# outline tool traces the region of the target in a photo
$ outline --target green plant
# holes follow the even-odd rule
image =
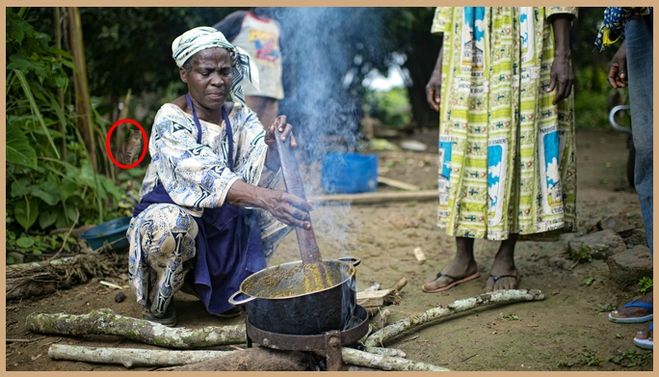
[[[573,260],[578,263],[584,263],[591,262],[592,260],[592,254],[591,250],[588,246],[584,245],[582,245],[578,250],[574,251],[574,250],[570,252],[569,257]]]
[[[596,278],[592,277],[588,276],[590,277],[586,277],[581,283],[582,286],[586,286],[588,287],[592,285],[594,283],[595,279]]]
[[[411,121],[411,109],[405,88],[393,88],[387,91],[368,91],[365,96],[365,110],[371,117],[379,119],[385,127],[401,129],[409,126]]]
[[[602,360],[598,358],[596,354],[592,351],[588,350],[584,350],[578,355],[578,359],[580,364],[586,366],[598,366],[600,365]]]
[[[612,304],[608,303],[604,304],[599,303],[601,304],[597,304],[597,312],[601,313],[604,312],[609,312],[616,309],[616,306]]]
[[[502,318],[509,321],[515,321],[519,320],[519,318],[517,314],[511,313],[512,314],[503,315]]]
[[[641,294],[645,294],[652,291],[653,285],[653,279],[650,277],[642,277],[637,284],[638,286],[638,292]]]
[[[640,366],[644,364],[649,361],[651,365],[652,352],[644,352],[640,353],[633,349],[629,349],[617,355],[610,357],[609,359],[612,363],[628,368],[633,367]]]
[[[16,232],[15,243],[8,242],[8,247],[16,251],[35,254],[45,251],[44,245],[50,246],[53,242],[41,238],[45,231],[55,228],[67,228],[85,221],[102,221],[109,212],[115,211],[113,203],[126,194],[107,176],[93,172],[90,157],[78,129],[77,118],[69,78],[74,68],[71,55],[55,46],[50,36],[35,29],[28,18],[28,9],[7,8],[7,51],[8,55],[6,88],[7,98],[7,154],[7,231]]]

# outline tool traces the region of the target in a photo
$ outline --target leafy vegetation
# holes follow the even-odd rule
[[[410,105],[405,88],[392,88],[391,90],[385,91],[376,91],[372,90],[367,92],[364,101],[365,112],[370,116],[374,118],[379,119],[383,126],[399,129],[407,128],[411,120],[411,110]]]
[[[7,208],[8,250],[29,251],[36,255],[44,251],[39,235],[54,228],[67,228],[82,222],[101,221],[113,213],[111,204],[126,195],[107,175],[94,172],[90,161],[90,157],[78,128],[70,78],[74,68],[71,54],[57,47],[50,35],[38,31],[32,26],[27,9],[7,8],[8,31],[7,48],[8,55],[6,90],[7,96]],[[9,235],[15,234],[15,243]]]
[[[652,292],[653,284],[653,279],[649,277],[642,277],[639,281],[637,285],[638,285],[638,292],[641,294],[645,294],[651,292]]]
[[[651,366],[652,360],[652,352],[639,352],[633,349],[628,349],[623,352],[608,359],[613,363],[619,365],[626,368],[630,368],[645,365],[643,364],[649,363]]]

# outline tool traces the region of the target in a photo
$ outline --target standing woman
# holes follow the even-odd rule
[[[486,291],[517,288],[519,275],[514,263],[514,251],[517,237],[547,232],[574,230],[575,224],[576,174],[575,169],[573,97],[571,93],[574,77],[571,59],[570,30],[577,9],[562,7],[453,7],[436,9],[431,32],[443,34],[443,41],[435,68],[426,88],[427,99],[431,107],[440,113],[439,150],[439,194],[438,225],[455,238],[457,249],[454,259],[422,287],[425,292],[438,292],[479,277],[478,268],[474,256],[474,238],[502,241],[486,283]]]
[[[247,79],[258,85],[257,73],[249,55],[227,41],[222,33],[210,27],[198,27],[185,32],[172,42],[172,56],[178,67],[180,78],[187,86],[188,93],[163,105],[156,115],[148,147],[152,158],[143,181],[140,202],[134,212],[127,234],[130,243],[129,258],[129,278],[138,302],[143,306],[144,319],[172,326],[177,322],[173,302],[174,293],[185,286],[199,297],[209,314],[224,316],[240,314],[226,299],[238,289],[244,278],[264,268],[275,243],[289,231],[288,225],[310,228],[309,215],[310,203],[294,195],[272,189],[279,178],[280,163],[274,137],[276,127],[281,133],[281,137],[296,146],[291,126],[282,115],[264,129],[255,114],[246,106],[242,90],[242,80]]]

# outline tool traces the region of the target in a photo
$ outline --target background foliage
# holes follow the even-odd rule
[[[147,130],[160,104],[184,93],[171,57],[171,40],[193,26],[212,25],[237,8],[80,8],[91,101],[94,107],[94,125],[98,136],[96,158],[104,163],[97,174],[92,168],[78,125],[72,76],[75,69],[67,42],[66,27],[62,36],[58,34],[58,8],[7,8],[7,69],[6,74],[7,112],[7,250],[28,254],[46,251],[58,236],[49,237],[57,229],[96,223],[131,212],[147,160],[139,168],[127,172],[118,170],[108,162],[102,148],[107,127],[121,115],[136,118]],[[433,8],[354,8],[342,15],[339,23],[326,32],[337,37],[347,54],[341,62],[332,62],[336,81],[331,88],[359,108],[350,114],[358,119],[365,114],[378,119],[381,126],[402,129],[435,128],[437,116],[426,104],[424,87],[434,65],[441,40],[429,33]],[[593,51],[593,40],[603,8],[581,8],[573,33],[577,127],[607,127],[607,107],[611,105],[611,92],[606,81],[606,67],[613,50],[602,54]],[[376,93],[363,84],[374,70],[386,74],[391,65],[400,65],[406,86]],[[294,88],[296,70],[290,68],[286,84]],[[271,14],[276,19],[283,9],[274,8]],[[293,108],[295,103],[284,103],[282,108]],[[284,59],[291,59],[284,45]]]

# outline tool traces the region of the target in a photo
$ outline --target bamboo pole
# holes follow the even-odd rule
[[[92,110],[88,86],[82,29],[79,8],[75,7],[68,7],[67,11],[69,31],[70,45],[75,67],[74,74],[74,85],[76,96],[76,110],[80,116],[80,123],[88,153],[94,172],[98,172],[96,156],[96,147],[92,115]]]

